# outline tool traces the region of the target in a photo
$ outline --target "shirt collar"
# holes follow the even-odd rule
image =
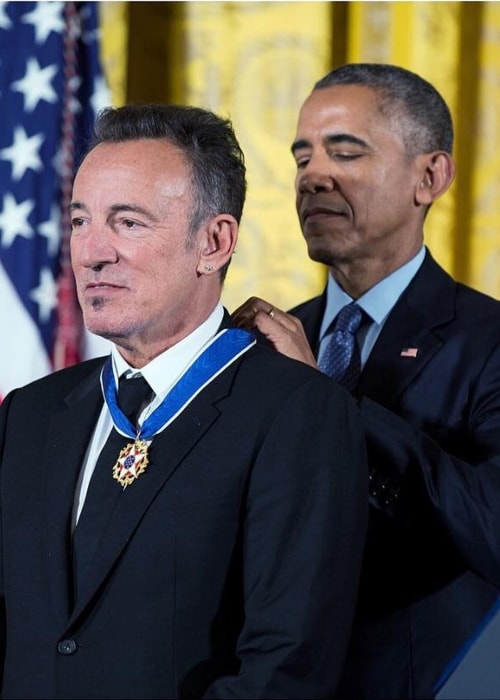
[[[165,395],[181,375],[192,360],[200,351],[216,334],[221,324],[224,313],[223,305],[219,303],[207,319],[190,334],[155,358],[142,368],[140,372],[150,385],[157,397]],[[138,370],[130,366],[118,351],[117,347],[113,345],[111,352],[113,364],[113,370],[116,384],[118,384],[118,378],[125,373],[137,374]]]
[[[422,246],[419,252],[409,261],[382,280],[360,297],[356,302],[376,324],[382,324],[396,303],[419,269],[425,257],[425,247]],[[326,294],[327,294],[326,306],[320,331],[320,340],[324,337],[332,321],[346,304],[350,303],[354,300],[343,290],[330,273],[328,277]]]

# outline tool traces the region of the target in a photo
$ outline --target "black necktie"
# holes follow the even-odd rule
[[[90,563],[98,545],[101,536],[122,492],[122,488],[113,477],[113,469],[122,448],[133,440],[120,435],[113,427],[109,436],[100,454],[90,481],[83,508],[73,535],[73,561],[75,584],[75,591],[78,578]],[[120,378],[118,393],[118,402],[121,409],[135,425],[138,415],[143,404],[152,393],[151,388],[141,374],[130,379]]]
[[[359,375],[361,366],[359,349],[356,338],[356,333],[360,326],[363,318],[363,311],[355,302],[344,306],[334,321],[333,330],[321,359],[319,369],[350,391],[355,388]]]

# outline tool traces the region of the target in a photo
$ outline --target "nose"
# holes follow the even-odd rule
[[[325,163],[317,158],[315,159],[311,158],[307,165],[299,172],[297,180],[297,192],[304,193],[315,194],[322,191],[329,192],[334,190],[336,185],[335,180],[331,172],[330,162]]]
[[[71,257],[74,265],[97,270],[102,269],[105,265],[116,263],[119,257],[116,248],[113,243],[113,232],[107,230],[105,226],[101,227],[94,224],[88,224],[83,230],[79,229],[71,235]]]

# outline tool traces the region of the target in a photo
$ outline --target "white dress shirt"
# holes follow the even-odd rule
[[[139,425],[161,404],[167,394],[195,358],[212,339],[216,334],[220,326],[224,313],[223,306],[219,303],[207,320],[190,334],[175,345],[162,353],[147,364],[140,371],[130,366],[113,345],[111,352],[116,387],[120,377],[126,373],[130,377],[140,373],[147,380],[155,395],[153,401],[144,408],[139,418]],[[76,489],[72,522],[75,527],[82,510],[89,483],[99,455],[111,431],[113,424],[107,405],[104,403],[88,447]],[[110,470],[114,467],[110,463]]]

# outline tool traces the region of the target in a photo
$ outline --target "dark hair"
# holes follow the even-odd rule
[[[395,118],[401,130],[401,134],[407,153],[411,157],[418,154],[441,150],[451,154],[453,149],[453,124],[449,108],[439,92],[427,81],[411,71],[389,64],[365,63],[353,63],[337,67],[313,85],[315,90],[338,85],[363,85],[379,93],[380,99],[379,107],[382,114]]]
[[[190,222],[191,233],[195,232],[206,219],[221,213],[231,214],[240,223],[246,194],[246,171],[243,153],[234,132],[231,122],[206,109],[190,106],[155,104],[130,104],[116,108],[110,107],[103,110],[98,116],[94,126],[94,136],[90,149],[104,142],[120,142],[142,139],[165,139],[182,151],[190,167],[194,193],[193,209]]]

